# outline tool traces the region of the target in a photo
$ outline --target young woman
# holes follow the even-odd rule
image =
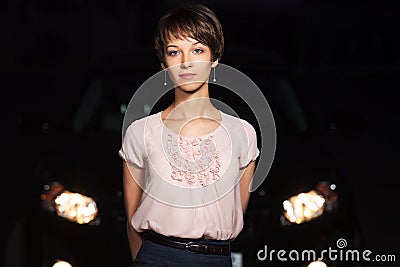
[[[255,161],[259,154],[255,130],[247,121],[227,114],[217,109],[210,100],[208,78],[223,54],[224,46],[224,39],[221,25],[213,12],[203,5],[191,5],[170,10],[160,19],[155,35],[155,48],[162,67],[168,74],[174,85],[174,99],[170,106],[161,112],[134,121],[127,128],[119,154],[123,159],[124,196],[127,219],[127,232],[134,266],[231,266],[230,243],[239,234],[243,227],[243,215],[246,210],[250,194],[249,188],[255,170]]]

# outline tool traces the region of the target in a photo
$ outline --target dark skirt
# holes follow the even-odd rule
[[[201,267],[206,266],[231,267],[232,265],[231,255],[225,255],[205,254],[187,251],[187,250],[171,247],[154,243],[146,239],[144,239],[135,259],[132,266],[134,267],[147,266],[170,267]],[[172,239],[181,242],[198,242],[204,244],[225,245],[229,245],[231,241],[203,239],[199,240],[181,239],[174,238]],[[161,235],[153,232],[152,234]],[[167,237],[161,236],[167,238]]]

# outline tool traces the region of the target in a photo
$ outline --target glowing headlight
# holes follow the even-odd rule
[[[283,207],[285,211],[284,215],[286,219],[293,223],[299,224],[310,220],[315,218],[319,216],[323,213],[324,209],[325,199],[324,197],[313,190],[293,196],[283,202]]]
[[[327,267],[327,266],[324,262],[320,261],[315,261],[313,262],[312,262],[308,265],[306,266],[309,267]]]
[[[44,191],[41,195],[42,203],[43,208],[51,212],[55,211],[59,216],[74,222],[81,224],[99,225],[101,220],[97,217],[98,211],[97,206],[95,201],[91,198],[78,193],[73,193],[67,190],[65,190],[63,185],[57,181],[53,181],[48,184],[44,185]]]
[[[80,224],[85,224],[91,221],[96,218],[98,212],[97,207],[95,201],[91,198],[78,193],[73,193],[66,190],[59,195],[55,198],[55,208],[58,215],[71,221],[76,222]]]
[[[71,267],[73,266],[69,263],[65,261],[60,261],[62,260],[58,261],[54,264],[53,265],[52,267]]]

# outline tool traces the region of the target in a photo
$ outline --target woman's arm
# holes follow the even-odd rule
[[[249,200],[250,194],[250,187],[252,183],[255,167],[255,161],[252,161],[244,168],[241,171],[240,190],[241,202],[243,214],[245,214]]]
[[[133,259],[135,259],[138,251],[142,244],[142,240],[140,234],[133,228],[131,224],[131,220],[133,216],[136,211],[142,195],[142,190],[139,185],[137,181],[143,180],[143,169],[136,167],[131,164],[129,166],[124,160],[123,165],[123,184],[124,196],[125,212],[127,219],[127,233],[131,254]]]

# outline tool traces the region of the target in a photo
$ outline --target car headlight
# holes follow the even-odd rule
[[[313,219],[322,215],[325,205],[325,200],[324,196],[320,194],[315,190],[311,190],[311,191],[293,196],[283,202],[284,213],[284,217],[292,223],[299,224]]]
[[[96,202],[92,198],[79,193],[75,193],[64,189],[64,186],[57,182],[53,182],[44,186],[45,192],[40,196],[43,202],[43,206],[47,209],[51,211],[56,211],[57,215],[70,221],[80,224],[97,223],[99,222],[97,217],[98,213]]]
[[[60,261],[56,261],[52,266],[53,267],[71,267],[73,266],[69,263],[65,261],[59,260]]]
[[[73,193],[66,190],[56,197],[55,202],[55,208],[58,215],[71,221],[76,222],[80,224],[86,224],[93,220],[97,215],[98,211],[97,209],[96,202],[91,198],[78,193]]]
[[[316,186],[316,188],[305,193],[301,193],[293,196],[283,201],[283,207],[284,211],[281,217],[281,225],[294,224],[300,224],[311,220],[316,218],[320,216],[324,213],[327,213],[338,210],[338,194],[336,191],[337,185],[328,181],[321,180]]]
[[[307,264],[307,267],[327,267],[327,266],[324,262],[320,261],[315,261],[311,262],[308,266]]]

